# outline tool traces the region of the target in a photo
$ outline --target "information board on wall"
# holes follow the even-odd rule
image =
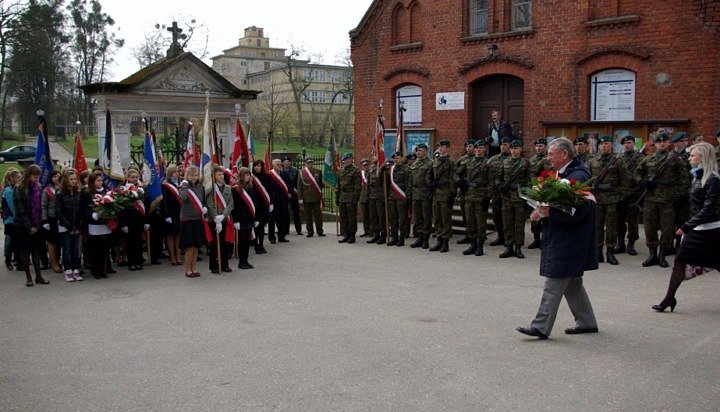
[[[634,120],[635,102],[635,91],[636,77],[634,72],[628,70],[616,69],[603,71],[591,77],[591,121],[611,121]]]
[[[399,107],[399,102],[402,101],[406,110],[403,115],[403,124],[406,126],[420,126],[422,123],[422,89],[417,86],[406,86],[397,90],[396,95],[396,107]]]

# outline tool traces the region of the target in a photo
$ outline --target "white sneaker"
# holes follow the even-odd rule
[[[66,272],[65,270],[64,277],[66,282],[71,282],[75,281],[75,278],[73,276],[73,275],[72,271],[68,270]]]
[[[75,281],[82,281],[85,279],[80,275],[80,271],[76,269],[76,270],[73,271],[73,274],[72,274]]]

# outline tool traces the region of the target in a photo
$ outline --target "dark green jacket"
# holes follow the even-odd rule
[[[337,195],[340,203],[358,203],[359,201],[361,188],[360,179],[360,171],[355,166],[351,164],[340,169],[338,177]]]

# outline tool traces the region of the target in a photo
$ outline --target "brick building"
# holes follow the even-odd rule
[[[371,151],[379,100],[384,99],[385,128],[397,128],[397,104],[401,99],[407,108],[404,124],[407,138],[427,136],[432,143],[440,139],[451,139],[454,155],[461,151],[461,142],[468,138],[486,136],[491,109],[498,108],[527,148],[537,136],[575,136],[594,133],[622,135],[628,133],[645,138],[653,124],[659,123],[675,129],[702,133],[711,138],[720,126],[720,0],[543,0],[449,0],[445,1],[409,0],[374,0],[356,28],[350,32],[355,85],[356,151],[363,156]]]

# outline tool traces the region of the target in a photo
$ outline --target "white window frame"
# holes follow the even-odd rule
[[[348,93],[339,93],[335,96],[334,103],[337,104],[350,104],[350,100],[349,95]]]
[[[521,30],[528,29],[532,28],[532,0],[511,0],[511,30]],[[518,20],[523,17],[527,17],[526,21],[522,20]],[[526,11],[521,11],[522,7],[526,9]]]
[[[469,16],[470,20],[469,23],[470,35],[479,35],[488,33],[489,9],[489,0],[470,0],[470,5]]]
[[[323,69],[305,69],[305,79],[306,81],[315,82],[325,82],[326,75],[326,71]]]
[[[307,90],[303,95],[304,99],[306,102],[317,103],[325,103],[325,91],[317,90]]]

